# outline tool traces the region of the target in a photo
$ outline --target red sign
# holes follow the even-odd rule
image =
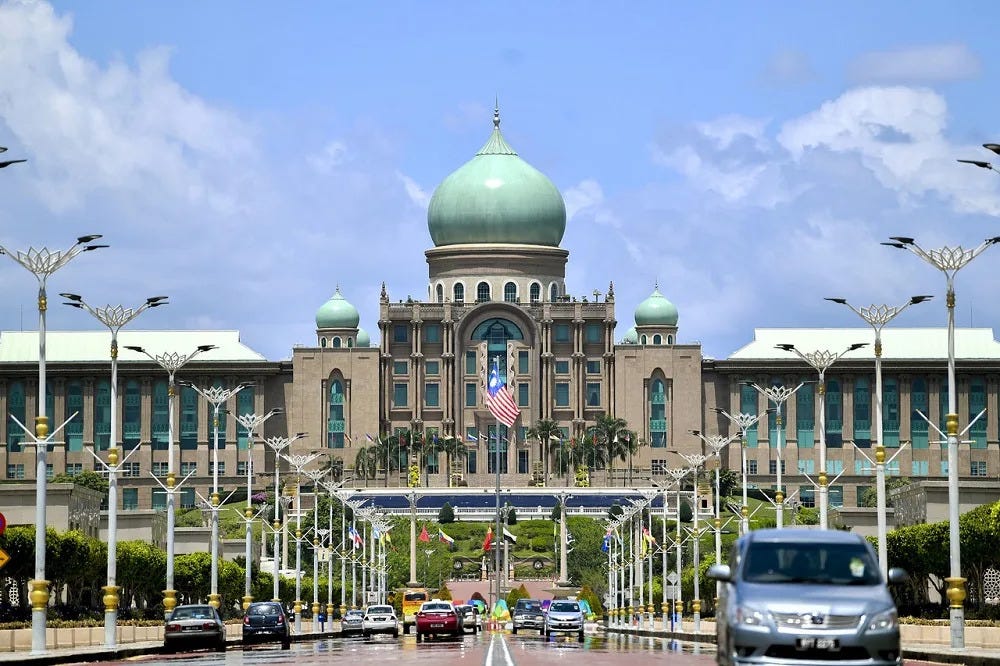
[[[5,516],[1,513],[0,514],[0,534],[1,536],[4,532],[6,528],[7,524]]]

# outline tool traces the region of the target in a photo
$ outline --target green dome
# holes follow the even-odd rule
[[[356,338],[356,347],[370,347],[370,338],[368,333],[362,328],[358,328],[358,332]]]
[[[637,326],[677,326],[678,312],[676,306],[663,296],[659,291],[657,286],[651,296],[640,303],[634,313],[635,322]]]
[[[456,244],[483,243],[527,244],[558,247],[562,239],[566,224],[565,204],[557,188],[546,176],[523,160],[504,140],[499,129],[499,110],[494,114],[494,129],[492,135],[476,156],[450,175],[439,185],[431,199],[428,210],[428,229],[436,247]]]
[[[356,308],[347,301],[341,294],[338,286],[333,296],[319,308],[316,314],[316,325],[318,329],[337,328],[357,328],[359,321],[359,314]]]
[[[638,335],[635,327],[633,326],[626,332],[622,340],[622,344],[638,344]]]

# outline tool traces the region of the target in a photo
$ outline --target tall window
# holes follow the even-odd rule
[[[123,488],[122,493],[122,510],[138,510],[138,488]]]
[[[435,382],[430,383],[425,383],[425,405],[428,407],[440,407],[439,388],[439,383]]]
[[[532,283],[529,288],[529,294],[531,303],[538,303],[541,297],[540,294],[541,288],[538,283]]]
[[[515,283],[511,282],[507,282],[504,286],[504,300],[507,302],[515,302],[517,299],[517,288]]]
[[[443,285],[439,284],[436,287],[436,295],[438,303],[443,303],[444,298],[443,293]]]
[[[586,383],[587,407],[598,407],[601,403],[600,395],[601,383]]]
[[[476,357],[477,355],[475,351],[470,350],[466,351],[465,358],[465,375],[474,375],[477,373],[476,366]]]
[[[974,419],[986,408],[986,390],[984,378],[980,376],[970,377],[969,386],[969,409],[967,422],[972,424],[968,434],[972,441],[971,449],[985,449],[987,445],[986,435],[987,419],[985,414],[973,423]]]
[[[558,286],[554,283],[550,285],[550,301],[553,302],[557,301],[558,297]]]
[[[99,380],[96,384],[95,388],[94,411],[94,444],[96,450],[105,450],[109,448],[111,424],[111,388],[109,380]]]
[[[517,470],[519,474],[527,474],[529,470],[528,459],[529,452],[526,450],[517,450]]]
[[[169,434],[169,409],[168,382],[164,380],[153,381],[152,391],[151,434],[152,450],[167,450]]]
[[[665,414],[665,406],[666,400],[664,382],[659,379],[654,379],[650,386],[650,403],[649,407],[650,419],[649,427],[650,431],[650,446],[654,448],[662,448],[666,447],[666,434],[667,426]]]
[[[465,407],[477,407],[477,385],[468,381],[465,385]]]
[[[861,448],[871,448],[871,395],[869,381],[866,377],[858,377],[854,383],[854,441]]]
[[[344,394],[342,382],[337,378],[330,382],[329,401],[329,415],[327,448],[344,448],[345,439],[344,438],[345,427],[344,410]]]
[[[71,380],[66,382],[65,390],[66,394],[66,404],[65,417],[69,417],[76,414],[64,429],[66,441],[67,450],[73,452],[83,451],[83,428],[84,420],[82,383],[78,380]]]
[[[520,382],[517,387],[518,391],[518,407],[530,407],[530,386],[525,382]]]
[[[192,387],[182,386],[180,392],[181,413],[180,417],[180,434],[179,441],[181,450],[197,450],[198,422],[198,394]]]
[[[569,407],[569,382],[557,382],[555,385],[555,405],[558,407]]]
[[[488,427],[487,459],[487,473],[496,474],[497,470],[496,464],[497,454],[497,447],[499,444],[500,473],[504,474],[508,473],[508,428],[504,425],[500,425],[499,436],[499,443],[497,439],[496,423]]]
[[[888,447],[899,447],[900,441],[900,405],[899,386],[896,377],[884,378],[883,384],[882,397],[883,425],[883,444]]]
[[[827,381],[826,392],[825,416],[826,420],[826,443],[830,448],[842,448],[842,437],[843,419],[841,386],[838,380],[833,379]]]
[[[251,386],[240,391],[237,395],[237,415],[249,414],[254,412],[255,394],[255,388]],[[249,431],[237,422],[237,448],[241,450],[246,450],[250,447],[249,438]]]
[[[16,423],[19,421],[27,426],[25,414],[26,408],[24,386],[21,381],[13,381],[8,384],[8,407],[7,428],[8,452],[21,452],[25,435],[23,429]],[[7,478],[11,478],[9,472]]]
[[[139,382],[132,380],[128,380],[125,386],[124,405],[122,425],[122,440],[125,449],[133,449],[139,446],[141,437],[141,395]]]
[[[939,427],[942,432],[947,433],[947,415],[949,411],[948,384],[947,377],[943,377],[938,384],[939,390]],[[957,412],[957,403],[956,410]]]
[[[477,456],[478,452],[474,449],[469,449],[466,454],[466,469],[467,473],[472,474],[477,474]]]
[[[461,303],[465,301],[464,292],[464,285],[461,283],[456,283],[453,287],[453,301]]]
[[[928,424],[921,414],[929,416],[929,404],[927,382],[925,378],[915,378],[911,385],[911,410],[910,422],[911,446],[915,449],[925,449],[929,447]]]
[[[811,385],[803,387],[796,392],[796,435],[798,448],[814,448],[815,420],[815,388]]]
[[[487,353],[491,363],[496,356],[506,360],[507,354],[507,343],[512,340],[523,340],[523,335],[519,327],[511,321],[501,318],[493,318],[480,323],[473,332],[471,337],[473,341],[483,340],[487,341]],[[499,366],[501,378],[506,382],[507,363],[502,361]]]
[[[740,390],[740,412],[753,415],[758,414],[758,392],[753,386],[741,385]],[[747,448],[757,448],[758,444],[758,427],[755,426],[747,431]]]
[[[602,341],[603,327],[600,323],[587,323],[585,330],[585,339],[587,343],[598,343]]]
[[[490,300],[490,285],[486,282],[480,282],[477,286],[477,302],[486,302]]]
[[[406,407],[408,403],[408,384],[404,383],[394,383],[393,400],[393,407],[399,408]]]
[[[525,376],[529,371],[529,355],[528,351],[524,350],[520,350],[518,353],[518,373]]]
[[[227,436],[227,414],[223,411],[227,409],[227,404],[222,404],[218,414],[218,447],[220,450],[224,449]],[[215,445],[215,421],[216,413],[213,405],[209,407],[207,417],[207,430],[210,447]],[[212,386],[217,389],[223,389],[227,386],[222,378],[215,378],[212,383]]]

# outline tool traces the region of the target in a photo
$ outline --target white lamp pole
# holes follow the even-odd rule
[[[255,432],[272,416],[283,413],[283,408],[274,408],[264,414],[248,413],[233,416],[238,424],[247,431],[247,449],[246,472],[247,477],[246,504],[244,513],[245,531],[245,593],[241,603],[245,611],[253,600],[251,591],[252,577],[252,523],[255,516],[252,505],[253,465],[253,446],[255,439]],[[277,495],[275,499],[276,513],[278,500]],[[279,461],[275,459],[276,469]]]
[[[946,580],[949,585],[947,592],[950,608],[951,648],[964,648],[964,621],[965,579],[961,575],[959,521],[959,481],[958,477],[959,453],[957,398],[955,379],[955,351],[954,347],[955,327],[954,313],[955,303],[954,279],[959,270],[964,267],[991,245],[1000,242],[1000,237],[989,238],[973,249],[965,249],[960,246],[926,250],[917,245],[911,237],[891,237],[891,241],[883,244],[902,249],[908,250],[944,273],[947,287],[946,304],[948,315],[947,343],[948,361],[948,400],[949,412],[946,418],[948,457],[950,575]]]
[[[776,416],[777,434],[776,448],[777,452],[777,462],[776,466],[777,478],[777,486],[774,503],[776,510],[776,528],[783,528],[783,510],[785,499],[782,485],[783,461],[783,442],[784,428],[782,414],[782,408],[786,401],[792,397],[806,382],[801,383],[793,389],[782,386],[763,387],[753,382],[746,382],[746,385],[753,387],[760,394],[773,403]]]
[[[294,602],[294,607],[296,627],[296,632],[301,635],[301,612],[302,608],[301,591],[301,545],[303,538],[301,527],[301,512],[300,478],[306,465],[320,457],[320,453],[298,454],[282,456],[295,471],[296,475],[295,482],[295,497],[296,531],[295,535],[296,551],[296,598]]]
[[[175,478],[174,430],[175,416],[175,406],[177,394],[175,380],[176,372],[198,355],[216,349],[216,345],[201,345],[188,355],[180,355],[174,352],[155,355],[138,346],[124,346],[129,350],[144,354],[168,372],[168,470],[166,484],[161,483],[153,474],[154,479],[164,489],[167,500],[167,541],[166,586],[164,593],[164,616],[168,619],[176,605],[176,591],[174,587],[175,523],[176,494],[188,477],[177,484]]]
[[[78,238],[75,244],[65,251],[51,251],[44,247],[37,249],[31,247],[26,251],[12,251],[0,245],[0,254],[4,254],[33,274],[39,285],[37,304],[39,315],[39,355],[37,411],[34,433],[27,432],[35,444],[36,452],[35,571],[35,578],[29,582],[29,598],[32,609],[32,653],[42,653],[46,652],[46,617],[49,598],[49,581],[45,579],[47,468],[47,451],[50,435],[46,407],[46,319],[47,303],[46,286],[47,278],[82,252],[103,248],[108,246],[90,244],[102,236],[93,234]],[[4,166],[14,162],[8,161]]]
[[[719,408],[712,408],[718,413],[724,416],[735,426],[739,429],[741,440],[741,470],[742,492],[741,521],[741,535],[749,532],[748,481],[748,475],[746,451],[748,445],[747,434],[750,428],[755,426],[764,415],[770,413],[770,409],[758,414],[741,413],[731,414]]]
[[[693,430],[689,432],[700,438],[705,444],[711,456],[715,457],[717,463],[715,471],[715,506],[714,525],[715,547],[715,560],[716,564],[721,564],[721,526],[720,479],[721,457],[721,451],[739,436],[704,435],[699,431]],[[721,583],[716,582],[716,598],[718,598]]]
[[[692,611],[695,633],[700,632],[700,612],[701,608],[699,572],[700,566],[700,542],[698,494],[698,468],[702,466],[709,457],[703,454],[685,454],[677,452],[688,463],[693,477],[693,527],[692,534],[694,538],[693,546],[694,574],[693,579],[694,587],[693,592]]]
[[[820,529],[828,529],[828,480],[826,467],[827,455],[825,432],[825,372],[839,359],[844,355],[867,345],[867,343],[855,343],[839,353],[834,353],[827,350],[820,350],[804,353],[791,344],[777,344],[776,348],[793,353],[804,361],[818,372],[819,421],[819,504]]]
[[[682,479],[689,474],[691,470],[687,468],[668,468],[665,473],[672,478],[676,487],[675,502],[676,517],[675,526],[675,557],[676,593],[674,602],[675,630],[680,631],[682,627],[683,602],[681,581],[682,565],[681,515],[680,508]]]
[[[318,508],[318,502],[319,496],[317,490],[321,479],[328,475],[330,468],[318,470],[305,470],[305,475],[313,481],[313,497],[314,505],[313,528],[313,599],[311,608],[313,633],[316,633],[316,620],[320,611],[318,592],[319,565],[318,552],[322,535],[319,527]]]
[[[329,494],[329,502],[328,531],[329,539],[328,546],[329,550],[328,567],[328,596],[326,612],[328,622],[332,623],[334,607],[332,593],[333,571],[333,543],[334,539],[333,522],[333,501],[335,494],[342,486],[346,480],[341,480],[336,482],[332,482],[328,481],[320,482],[322,486]]]
[[[116,581],[117,535],[117,471],[137,449],[132,449],[119,464],[118,457],[117,373],[118,353],[117,335],[120,330],[144,311],[168,303],[165,296],[150,297],[136,309],[109,305],[102,308],[93,308],[78,295],[69,293],[59,295],[69,300],[66,304],[86,311],[107,327],[112,335],[110,351],[111,361],[111,386],[110,435],[108,459],[106,464],[95,452],[89,451],[95,460],[104,467],[108,474],[109,487],[108,506],[107,583],[104,588],[105,622],[105,645],[112,648],[117,644],[118,588]]]
[[[875,337],[874,345],[876,388],[876,448],[875,452],[876,462],[877,527],[879,565],[884,578],[887,574],[887,552],[886,541],[887,535],[886,510],[885,455],[883,436],[883,411],[882,350],[881,332],[882,328],[909,306],[923,302],[933,297],[928,295],[912,296],[909,301],[901,306],[875,305],[857,308],[850,304],[844,298],[826,298],[825,300],[844,305],[859,316],[874,329]]]
[[[279,601],[279,585],[280,569],[279,558],[281,527],[281,521],[279,517],[279,504],[277,500],[280,496],[280,459],[284,450],[297,440],[308,435],[301,432],[291,437],[274,436],[263,439],[264,443],[273,451],[275,460],[274,469],[275,474],[274,487],[275,507],[274,507],[273,532],[273,600]]]

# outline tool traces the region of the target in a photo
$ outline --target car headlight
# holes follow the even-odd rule
[[[868,632],[882,632],[894,630],[898,628],[898,614],[895,608],[875,615],[871,618],[868,624]]]
[[[765,613],[757,609],[750,607],[741,605],[736,607],[735,612],[735,620],[736,624],[747,626],[761,626],[765,625],[767,619]]]

